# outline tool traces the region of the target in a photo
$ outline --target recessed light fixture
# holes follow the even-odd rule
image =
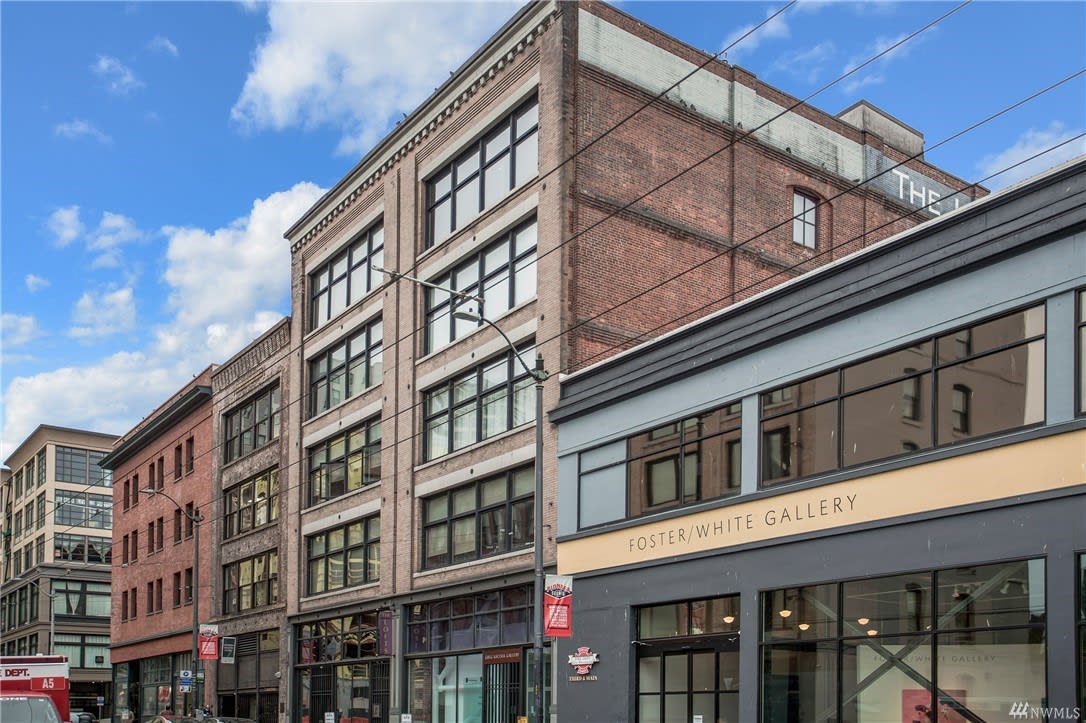
[[[788,609],[783,609],[779,611],[779,613],[780,617],[784,618],[788,618],[792,613],[792,611]]]
[[[810,627],[810,625],[806,623],[800,623],[798,626],[799,630],[803,631],[807,631]]]
[[[869,622],[869,618],[864,617],[860,617],[857,621],[860,625],[867,625]]]

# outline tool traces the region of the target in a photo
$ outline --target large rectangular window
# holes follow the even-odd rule
[[[89,527],[101,529],[111,529],[113,500],[110,496],[81,492],[72,492],[58,489],[55,494],[55,523],[62,525],[80,527]]]
[[[55,654],[67,656],[72,668],[89,668],[108,669],[110,665],[109,644],[109,636],[103,635],[88,635],[57,633],[55,641]]]
[[[383,225],[379,223],[360,234],[347,249],[309,274],[310,304],[309,330],[318,328],[381,285],[381,274],[372,267],[383,267]]]
[[[106,538],[82,535],[59,533],[54,535],[54,560],[62,560],[95,563],[111,563],[111,538]],[[134,561],[138,558],[134,553],[130,559]],[[133,547],[138,544],[134,542]]]
[[[663,425],[631,437],[627,440],[628,478],[628,515],[635,516],[738,493],[740,484],[741,403],[731,403],[707,412]]]
[[[353,587],[378,581],[380,577],[380,516],[376,515],[306,537],[307,563],[307,594],[312,595]]]
[[[337,435],[307,450],[309,476],[308,481],[307,504],[311,506],[344,495],[380,481],[381,477],[381,422],[379,418],[362,424],[349,431]]]
[[[462,261],[450,271],[432,280],[435,287],[425,288],[426,312],[426,352],[433,352],[479,327],[485,322],[455,318],[454,313],[463,304],[473,314],[478,315],[478,309],[473,301],[454,296],[443,289],[449,289],[471,296],[483,296],[485,304],[483,311],[488,319],[494,319],[515,306],[536,297],[536,267],[537,225],[534,219],[510,231],[478,253]]]
[[[761,394],[761,483],[767,486],[1041,423],[1045,420],[1045,306],[1037,306],[932,338],[799,382]]]
[[[225,491],[224,537],[229,538],[250,530],[257,529],[277,520],[279,515],[279,477],[277,468],[262,473]],[[175,519],[175,542],[180,541],[181,534],[180,513]]]
[[[533,97],[518,108],[461,153],[456,159],[433,174],[426,183],[427,245],[434,246],[462,227],[484,210],[496,204],[512,189],[520,186],[538,174],[538,99]]]
[[[279,385],[275,384],[226,414],[223,419],[224,438],[223,443],[223,461],[227,463],[244,456],[264,446],[278,438],[280,430],[281,398]]]
[[[309,362],[310,415],[313,416],[331,408],[381,382],[382,376],[382,321],[377,319]]]
[[[61,446],[57,446],[55,457],[56,468],[55,475],[57,481],[83,485],[103,486],[108,487],[112,485],[112,472],[101,468],[97,463],[106,456],[106,452]]]
[[[271,550],[258,555],[226,565],[223,569],[224,591],[223,614],[231,614],[275,604],[279,599],[278,572],[278,550]]]
[[[446,455],[521,425],[534,421],[535,413],[533,388],[534,380],[525,368],[532,368],[534,346],[518,348],[516,356],[510,351],[424,392],[423,396],[425,437],[424,444],[424,459],[431,460]]]
[[[429,569],[441,567],[526,548],[532,545],[534,537],[533,525],[534,477],[533,467],[526,467],[440,493],[422,500],[423,534],[423,567]]]
[[[408,653],[440,652],[506,645],[524,645],[531,638],[531,586],[518,586],[501,590],[494,590],[427,603],[419,603],[408,606]]]
[[[989,564],[773,590],[762,594],[762,657],[761,720],[784,721],[1005,720],[1011,703],[1046,704],[1045,562],[1040,559]]]
[[[53,581],[52,589],[54,596],[52,603],[55,615],[71,615],[85,617],[91,617],[110,618],[111,594],[110,584],[105,582],[101,583],[59,579]]]

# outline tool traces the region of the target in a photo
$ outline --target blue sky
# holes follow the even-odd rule
[[[224,361],[289,311],[289,250],[282,233],[402,117],[417,105],[517,10],[519,3],[462,1],[434,3],[14,2],[0,2],[0,244],[2,343],[0,366],[0,460],[41,423],[123,434],[209,363]],[[1086,4],[1082,2],[975,2],[810,100],[832,114],[864,97],[926,135],[929,161],[974,182],[1048,147],[1071,140],[1054,153],[986,182],[994,190],[1086,151],[1086,81],[1080,77],[942,147],[938,142],[1086,67]],[[807,2],[798,3],[728,51],[727,59],[799,98],[805,97],[957,5],[938,2]],[[718,52],[785,3],[750,2],[622,2],[619,8],[699,49]]]

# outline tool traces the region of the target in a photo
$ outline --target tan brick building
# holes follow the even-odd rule
[[[557,376],[601,360],[969,201],[979,192],[922,161],[923,136],[876,108],[861,102],[836,117],[804,105],[739,68],[718,62],[604,4],[540,2],[525,7],[286,232],[292,251],[292,320],[288,349],[268,352],[291,362],[253,363],[253,380],[229,382],[230,403],[215,402],[219,443],[236,433],[226,422],[234,403],[279,381],[284,438],[265,437],[222,466],[223,490],[261,475],[278,464],[279,521],[265,511],[262,525],[222,550],[218,586],[269,569],[276,539],[275,594],[225,617],[259,630],[283,610],[289,617],[277,632],[282,665],[277,714],[296,723],[414,720],[513,721],[533,708],[528,684],[533,623],[534,432],[533,383],[512,349],[530,366],[538,351],[552,377],[545,386],[545,410],[558,403]],[[543,524],[546,568],[554,571],[557,475],[554,430],[545,423]],[[219,687],[220,705],[240,705],[240,688]],[[490,324],[452,315],[456,310],[483,313]],[[246,713],[269,720],[268,699]]]
[[[213,453],[211,387],[212,366],[197,374],[195,378],[118,440],[99,465],[112,472],[114,517],[112,571],[111,657],[114,668],[114,715],[123,721],[144,721],[167,709],[179,713],[199,707],[206,689],[214,692],[214,668],[210,665],[205,685],[201,683],[192,654],[196,619],[202,624],[211,617],[213,568],[211,564],[213,539],[206,531],[213,499],[212,471]],[[183,672],[192,672],[191,683],[184,683]]]
[[[0,575],[0,655],[60,654],[70,658],[70,710],[109,715],[112,708],[110,656],[110,569],[112,534],[112,476],[97,465],[116,441],[117,435],[41,424],[6,458],[0,502],[3,513],[3,563]]]

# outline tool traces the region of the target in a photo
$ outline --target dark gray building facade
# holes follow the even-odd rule
[[[1079,719],[1084,705],[1086,604],[1086,159],[1080,158],[562,380],[561,404],[550,415],[559,428],[558,573],[573,577],[573,636],[557,640],[556,700],[562,721],[714,722],[755,721],[987,721]]]

